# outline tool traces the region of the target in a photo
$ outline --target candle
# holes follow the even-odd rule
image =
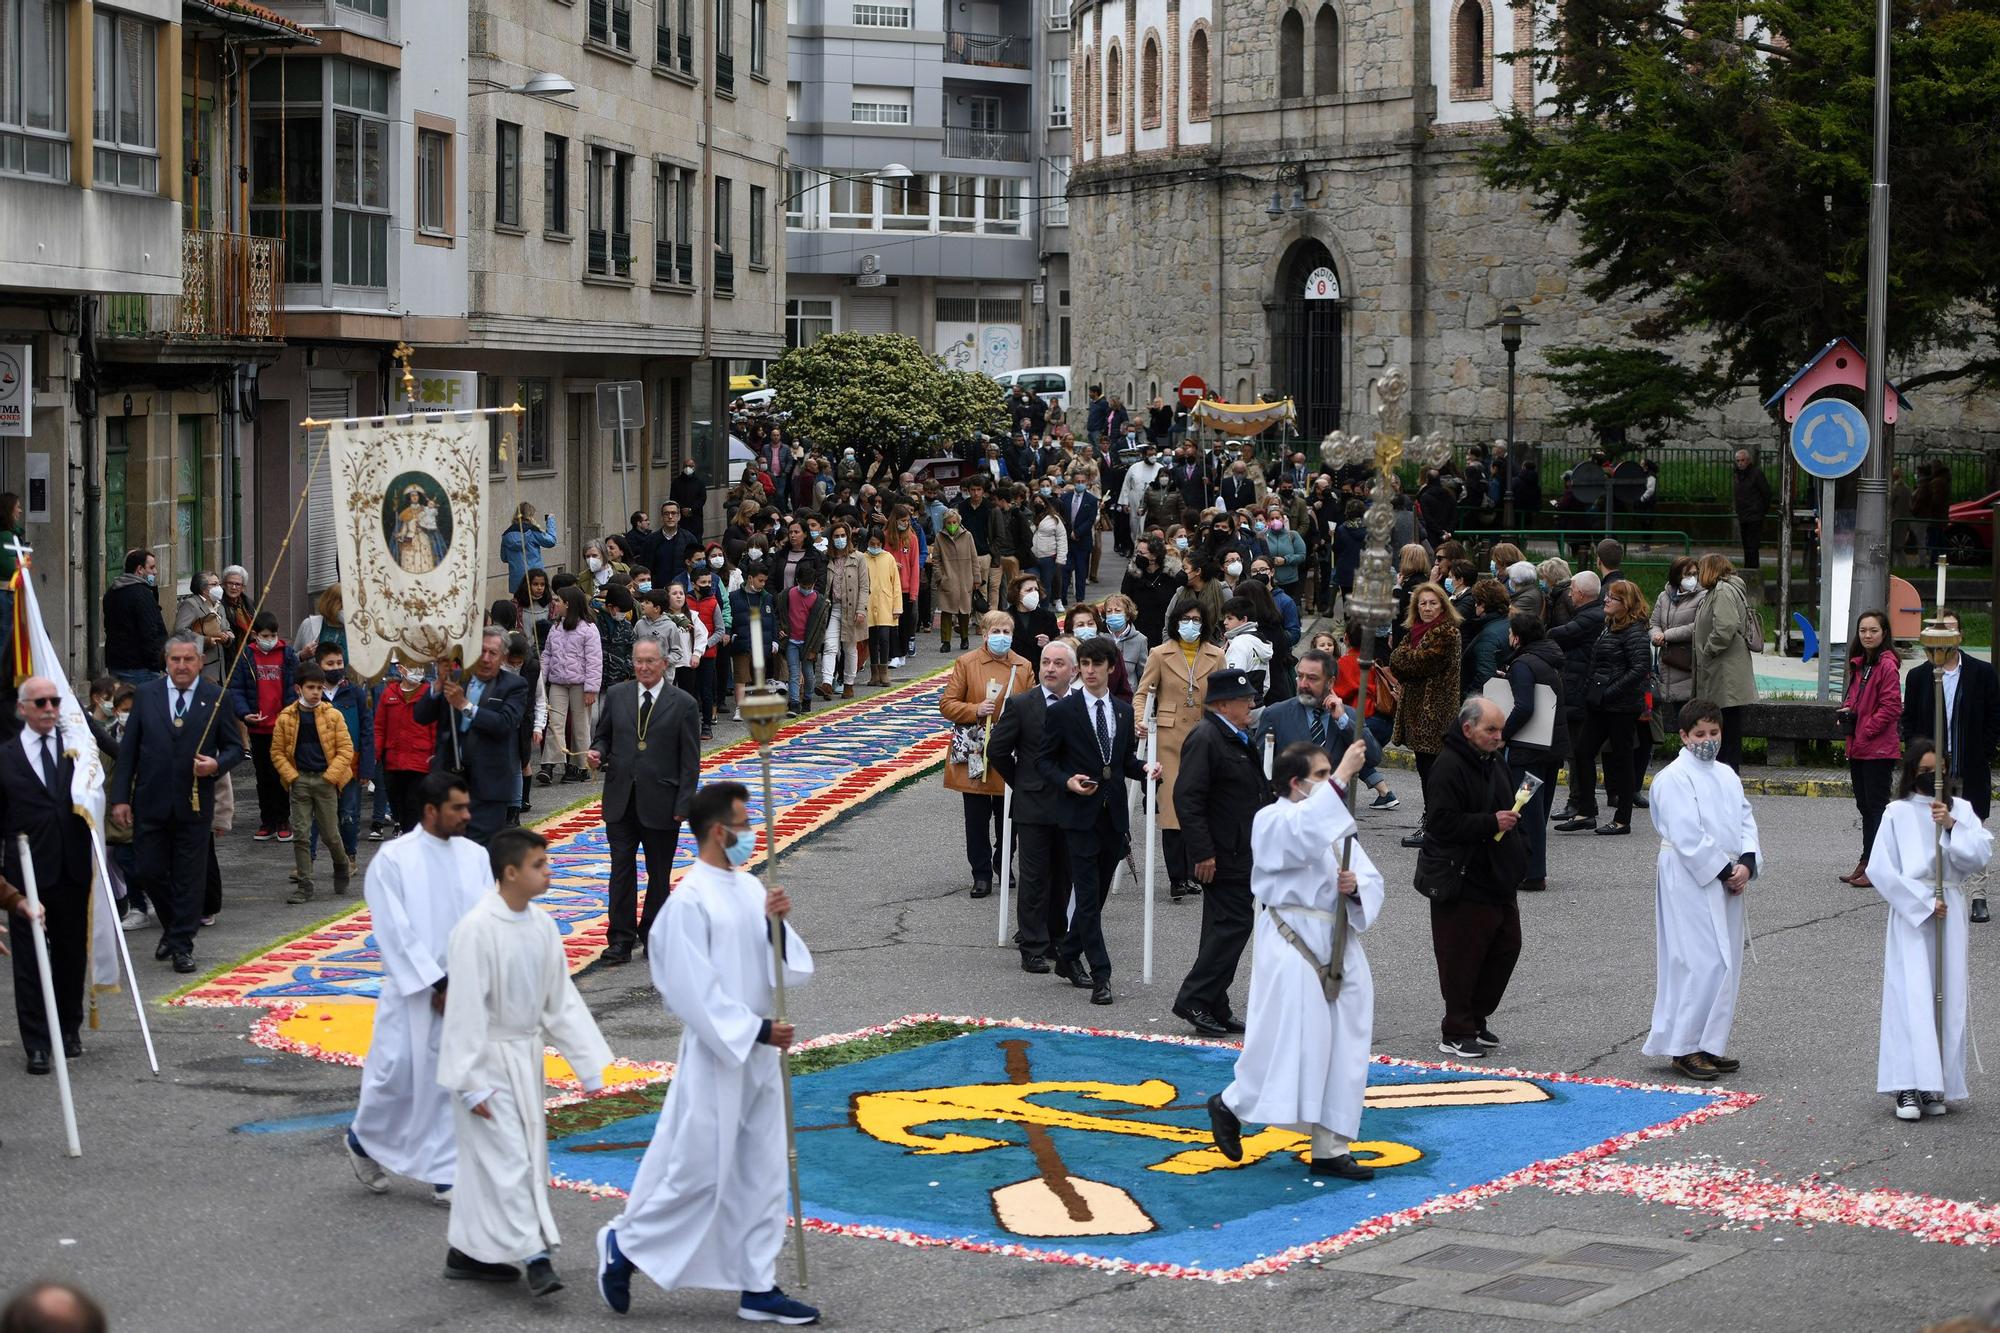
[[[765,682],[765,658],[760,609],[753,605],[750,609],[750,628],[751,640],[750,647],[753,669],[753,682],[756,687],[762,688]]]
[[[1946,593],[1947,562],[1944,558],[1940,558],[1937,565],[1936,605],[1941,613],[1944,606]]]

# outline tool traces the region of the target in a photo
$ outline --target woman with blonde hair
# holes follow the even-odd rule
[[[1396,610],[1391,629],[1391,643],[1400,644],[1404,637],[1409,616],[1411,599],[1416,589],[1431,578],[1432,559],[1429,551],[1422,544],[1412,542],[1401,547],[1398,554],[1398,580],[1394,592]]]
[[[1413,750],[1421,785],[1426,782],[1448,731],[1454,726],[1461,703],[1461,665],[1460,618],[1441,585],[1425,580],[1413,588],[1401,640],[1390,656],[1390,668],[1402,691],[1397,703],[1392,739]],[[1422,826],[1403,841],[1406,846],[1422,845]]]
[[[1584,726],[1574,754],[1573,817],[1556,826],[1559,832],[1575,832],[1593,828],[1600,835],[1629,835],[1632,810],[1643,776],[1635,760],[1634,731],[1643,710],[1652,663],[1649,618],[1652,610],[1639,586],[1621,578],[1604,589],[1605,627],[1591,647],[1591,664],[1583,704]],[[1600,750],[1603,754],[1604,782],[1607,798],[1615,811],[1612,821],[1597,826],[1595,767]]]
[[[1718,759],[1733,770],[1741,768],[1743,710],[1758,698],[1751,653],[1763,650],[1761,621],[1732,562],[1722,554],[1710,553],[1700,559],[1697,575],[1699,586],[1707,593],[1696,613],[1694,636],[1694,696],[1714,702],[1722,712],[1722,744]]]

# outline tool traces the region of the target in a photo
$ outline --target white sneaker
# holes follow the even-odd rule
[[[1920,1092],[1921,1109],[1924,1115],[1933,1117],[1946,1115],[1948,1109],[1942,1095],[1928,1092]]]
[[[136,908],[128,908],[120,919],[120,927],[122,931],[132,931],[145,928],[151,921],[149,914]]]
[[[432,1202],[436,1205],[447,1208],[451,1206],[453,1191],[452,1186],[437,1187],[433,1186]]]
[[[739,723],[742,722],[742,715],[739,708],[733,712],[731,721]]]
[[[1912,1121],[1919,1119],[1922,1114],[1920,1099],[1918,1092],[1914,1090],[1904,1090],[1896,1093],[1895,1114],[1899,1120]]]
[[[343,1137],[343,1146],[358,1180],[370,1191],[377,1194],[386,1193],[389,1187],[388,1174],[380,1164],[357,1148],[352,1132],[348,1131]]]
[[[902,657],[896,657],[891,660],[890,665],[891,669],[899,669],[905,666],[906,658]]]

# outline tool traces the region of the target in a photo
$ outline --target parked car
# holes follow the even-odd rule
[[[1974,564],[1987,563],[1994,549],[1993,511],[1996,502],[2000,502],[2000,490],[1980,498],[1954,504],[1949,507],[1945,541],[1952,563]]]
[[[1071,369],[1067,366],[1043,366],[1007,372],[992,376],[1004,391],[1011,389],[1016,383],[1041,397],[1048,405],[1068,409],[1071,399]]]

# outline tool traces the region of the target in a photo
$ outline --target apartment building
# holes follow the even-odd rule
[[[993,372],[1068,360],[1069,7],[1060,0],[791,0],[787,101],[789,164],[784,203],[789,252],[785,313],[787,346],[838,330],[910,333],[953,365]]]

